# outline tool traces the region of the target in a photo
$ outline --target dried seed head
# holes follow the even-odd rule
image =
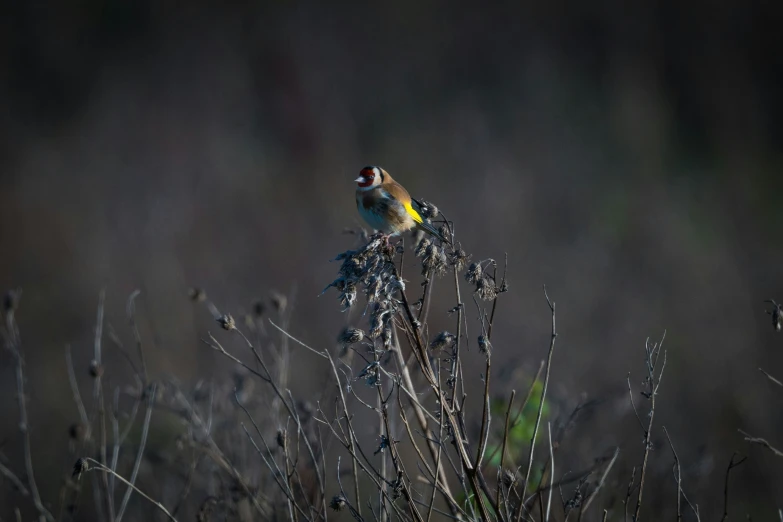
[[[265,303],[261,300],[257,300],[253,305],[253,312],[256,317],[260,317],[264,314],[266,307]]]
[[[229,314],[224,314],[217,319],[217,321],[223,329],[228,330],[232,330],[236,328],[236,324],[234,318]]]
[[[81,476],[81,474],[89,470],[89,462],[84,458],[79,458],[74,465],[72,473],[72,477],[79,480]]]
[[[421,199],[420,204],[420,212],[421,216],[429,220],[436,218],[439,214],[439,211],[437,207],[431,203]]]
[[[344,345],[349,345],[361,342],[364,338],[365,334],[361,329],[349,327],[345,327],[339,335],[337,340],[339,344]]]
[[[194,302],[204,302],[206,299],[206,294],[204,290],[200,288],[196,287],[192,287],[189,291],[189,299]]]
[[[91,377],[96,378],[101,377],[104,372],[104,367],[95,360],[91,360],[89,368],[89,373]]]
[[[277,429],[276,441],[279,447],[285,449],[285,435],[282,429]]]
[[[495,283],[489,276],[485,276],[480,278],[476,285],[476,292],[480,299],[488,301],[494,300],[497,296],[498,292]]]
[[[462,271],[467,264],[470,260],[471,256],[465,252],[462,248],[458,248],[450,254],[451,258],[450,261],[451,265],[458,271]]]
[[[431,245],[431,241],[428,238],[424,238],[418,242],[414,250],[415,257],[422,257],[426,254],[427,248]]]
[[[345,507],[347,503],[345,497],[338,495],[333,497],[329,504],[331,509],[335,511],[341,511]]]
[[[451,232],[451,231],[448,226],[444,223],[444,224],[440,226],[438,230],[440,235],[444,238],[446,238],[447,242],[450,242]]]
[[[430,349],[435,350],[440,350],[445,349],[453,345],[457,338],[452,334],[446,331],[441,331],[430,344]]]
[[[426,276],[429,274],[442,275],[446,270],[448,261],[446,255],[443,250],[433,243],[428,245],[422,258],[422,275]]]
[[[338,299],[344,310],[351,308],[355,303],[357,294],[355,284],[351,282],[345,284],[338,298]]]
[[[483,275],[483,271],[480,263],[471,263],[466,272],[465,277],[466,281],[472,284],[477,284],[481,280]]]

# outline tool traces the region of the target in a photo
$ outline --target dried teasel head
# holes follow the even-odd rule
[[[433,219],[438,217],[439,211],[437,207],[433,204],[427,201],[423,200],[418,201],[420,207],[419,212],[421,216],[429,220]]]
[[[84,458],[79,458],[76,462],[73,467],[72,473],[72,477],[79,480],[83,472],[89,471],[90,467],[89,462]]]
[[[503,469],[501,476],[502,483],[506,488],[510,488],[512,486],[516,483],[518,479],[517,475],[515,471],[511,469]]]
[[[465,252],[462,248],[456,248],[450,255],[450,263],[458,272],[463,270],[467,265],[470,261],[471,256]]]
[[[431,242],[426,248],[422,257],[422,275],[426,276],[430,274],[439,275],[443,275],[446,271],[448,260],[446,255],[442,248]]]
[[[485,276],[480,278],[476,285],[476,293],[480,299],[487,301],[495,300],[498,294],[498,290],[495,283],[493,279],[487,276]]]
[[[219,317],[218,317],[217,321],[223,329],[228,330],[233,330],[237,327],[234,318],[229,314],[225,314]]]
[[[476,284],[482,279],[483,275],[483,271],[481,263],[475,262],[470,264],[464,276],[467,282],[472,284]]]
[[[456,337],[452,334],[447,331],[442,331],[431,341],[430,345],[430,349],[435,350],[442,350],[451,347],[456,342]]]
[[[345,327],[339,335],[337,340],[338,344],[345,345],[355,344],[360,342],[364,339],[365,335],[364,331],[360,329],[351,327]]]

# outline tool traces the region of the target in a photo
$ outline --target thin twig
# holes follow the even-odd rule
[[[153,499],[123,477],[94,459],[87,457],[82,458],[94,466],[95,467],[85,471],[97,470],[114,476],[119,480],[131,488],[140,495],[154,505],[167,516],[169,520],[176,522],[176,520],[168,510],[164,507],[162,503]]]
[[[29,431],[29,423],[26,405],[24,366],[25,362],[23,358],[22,348],[18,328],[14,316],[14,312],[11,310],[6,313],[7,347],[15,357],[16,363],[16,374],[17,396],[19,411],[19,428],[22,434],[24,451],[24,457],[28,486],[35,506],[39,513],[49,521],[53,522],[55,518],[42,502],[34,475],[34,468],[32,458],[32,451]]]
[[[524,499],[533,465],[535,442],[541,421],[550,374],[552,358],[557,335],[556,326],[556,308],[555,303],[551,301],[546,290],[546,285],[543,286],[545,297],[551,312],[551,333],[550,344],[547,359],[545,375],[534,429],[531,440],[526,471],[520,499]],[[517,513],[516,518],[517,522],[521,519],[524,503],[522,500],[517,509]]]
[[[554,454],[552,442],[551,429],[551,424],[552,423],[548,422],[548,434],[550,457],[550,463],[551,467],[550,476],[550,484],[554,479],[554,473],[555,469],[554,460]],[[549,522],[552,497],[553,488],[550,487],[547,504],[546,511],[545,522]]]
[[[116,522],[120,522],[124,514],[131,496],[141,463],[147,439],[151,417],[157,392],[157,384],[153,384],[147,392],[149,394],[146,413],[142,429],[142,433],[136,458],[131,475],[129,487],[126,491],[116,518]]]
[[[662,427],[674,456],[676,470],[677,490],[677,520],[678,522],[682,520],[681,500],[682,498],[682,478],[680,462],[677,454],[670,437],[668,431],[665,426]]]
[[[728,498],[729,494],[728,492],[729,476],[732,469],[742,464],[748,457],[743,457],[739,460],[735,462],[734,457],[738,455],[735,451],[731,456],[729,464],[726,471],[724,485],[724,512],[722,517],[721,522],[723,522],[728,519]]]
[[[777,449],[770,444],[767,440],[762,438],[754,437],[740,429],[738,432],[742,434],[747,442],[760,445],[766,448],[771,451],[774,455],[779,457],[783,457],[783,451]]]

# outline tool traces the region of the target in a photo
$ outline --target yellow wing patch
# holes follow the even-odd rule
[[[408,214],[412,217],[415,222],[419,224],[423,223],[423,219],[422,218],[416,210],[412,207],[411,202],[406,202],[408,203],[404,203],[404,207]]]

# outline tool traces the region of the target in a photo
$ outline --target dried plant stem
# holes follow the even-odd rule
[[[608,465],[606,466],[597,486],[596,487],[589,496],[581,508],[580,515],[585,512],[586,512],[589,507],[597,496],[597,495],[604,485],[607,477],[610,471],[614,465],[618,457],[620,452],[620,448],[616,447],[612,457]]]
[[[101,471],[105,474],[111,474],[141,496],[157,507],[160,511],[166,515],[169,520],[176,522],[176,520],[172,514],[165,508],[162,503],[153,499],[123,477],[94,459],[86,457],[84,459],[95,467],[91,469]]]
[[[427,446],[432,459],[436,464],[435,472],[437,475],[437,483],[439,482],[445,499],[452,515],[456,517],[459,516],[459,508],[450,489],[444,467],[440,463],[440,445],[433,442],[433,435],[429,427],[423,406],[415,399],[416,395],[415,389],[407,366],[398,345],[394,351],[394,356],[396,357],[402,380],[400,387],[408,395],[411,406],[420,428],[426,435]]]
[[[551,429],[551,423],[548,422],[548,436],[550,456],[550,485],[554,480],[554,454],[552,442]],[[545,522],[549,521],[551,507],[552,495],[554,488],[550,487],[548,494],[548,497],[546,511]]]
[[[91,424],[90,426],[89,418],[80,393],[73,365],[70,345],[66,344],[65,346],[66,366],[68,374],[69,382],[79,414],[81,422],[84,426],[85,430],[84,440],[89,440],[90,438]]]
[[[661,348],[665,338],[665,331],[661,341],[649,349],[649,341],[645,344],[647,355],[646,361],[648,372],[647,380],[649,389],[648,394],[650,401],[649,421],[644,433],[644,451],[640,474],[640,478],[639,487],[634,515],[634,522],[638,522],[640,518],[641,507],[644,485],[649,458],[649,454],[652,447],[652,432],[655,410],[657,393],[666,363],[666,353],[665,351],[662,366],[656,380],[656,367]]]
[[[6,341],[7,347],[14,357],[16,364],[16,392],[19,411],[19,428],[22,434],[24,457],[28,487],[37,511],[49,522],[53,522],[55,518],[42,502],[35,478],[29,429],[29,422],[26,405],[24,365],[25,367],[20,337],[13,310],[6,312],[6,331],[7,337]]]
[[[130,327],[133,333],[141,363],[143,380],[144,384],[147,384],[149,379],[146,361],[144,353],[142,339],[138,329],[138,327],[135,315],[135,299],[140,295],[141,291],[137,289],[128,297],[126,305],[126,313]]]
[[[524,409],[529,401],[536,383],[539,381],[544,370],[546,361],[542,359],[535,375],[528,388],[524,398],[517,410],[512,421],[510,423],[509,428],[516,427]],[[499,450],[504,449],[504,445],[499,448],[495,448],[486,461],[492,461]]]
[[[510,414],[516,394],[515,390],[512,390],[509,400],[506,412],[503,435],[503,439],[501,447],[501,455],[500,464],[498,469],[499,477],[504,469],[507,445],[510,419]],[[502,489],[500,484],[500,480],[498,480],[498,485],[496,489],[496,499],[495,503],[500,509],[501,491]]]
[[[742,430],[737,430],[745,437],[745,441],[754,444],[760,445],[768,449],[774,455],[778,457],[783,457],[783,451],[779,450],[771,445],[767,440],[762,438],[754,437],[747,433]]]
[[[728,500],[729,494],[728,490],[729,480],[730,473],[732,469],[740,465],[747,460],[747,457],[743,457],[735,462],[735,458],[738,454],[736,452],[731,455],[729,464],[726,471],[724,485],[723,506],[724,512],[721,521],[722,522],[726,521],[728,518]]]
[[[149,390],[147,390],[148,398],[147,407],[137,454],[130,479],[130,484],[124,495],[119,511],[116,517],[116,522],[121,522],[131,496],[132,492],[135,488],[133,487],[137,478],[143,455],[148,435],[151,417],[157,392],[157,384],[153,384]]]
[[[675,462],[677,489],[677,520],[678,522],[682,520],[682,512],[681,508],[682,494],[682,476],[680,462],[677,454],[675,450],[667,429],[663,425],[663,429],[673,454]]]
[[[556,310],[555,303],[551,301],[546,290],[546,285],[544,285],[544,291],[545,297],[551,312],[551,331],[550,344],[547,358],[545,374],[534,430],[531,440],[527,466],[520,498],[520,503],[517,509],[516,520],[521,520],[525,495],[533,464],[536,437],[540,426],[550,374],[552,357],[557,336],[556,325]]]

